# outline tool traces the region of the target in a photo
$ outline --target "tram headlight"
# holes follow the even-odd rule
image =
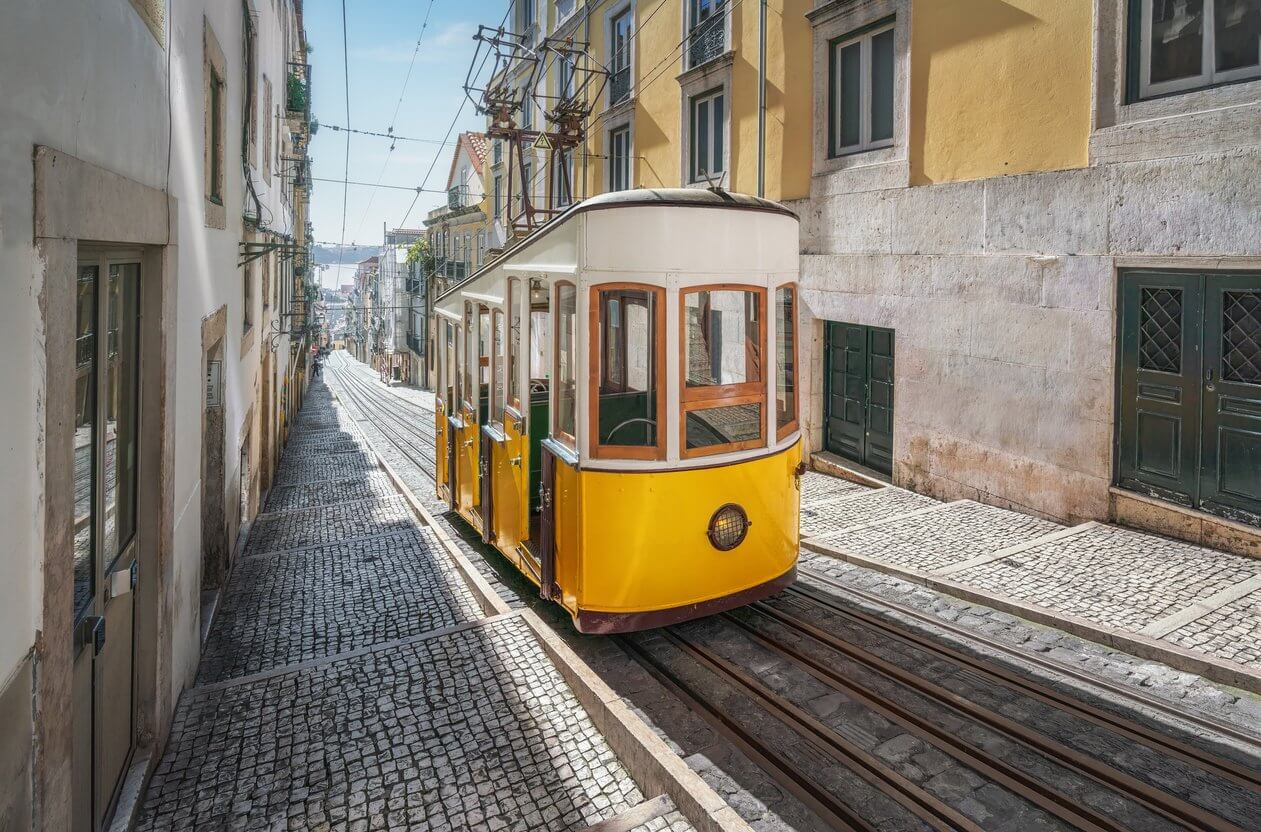
[[[728,503],[719,507],[710,518],[707,535],[712,546],[721,551],[729,551],[741,544],[746,537],[751,523],[742,507],[733,503]]]

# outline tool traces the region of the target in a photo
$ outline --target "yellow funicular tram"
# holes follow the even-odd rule
[[[773,593],[794,580],[798,546],[800,451],[798,413],[797,325],[798,225],[795,214],[774,202],[710,189],[626,190],[584,200],[436,299],[435,334],[438,369],[436,481],[439,495],[538,586],[542,595],[565,606],[582,632],[609,633],[647,628],[721,611]]]

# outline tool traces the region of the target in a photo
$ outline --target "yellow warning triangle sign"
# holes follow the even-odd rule
[[[540,133],[533,144],[533,149],[538,150],[552,150],[552,145],[546,133]]]

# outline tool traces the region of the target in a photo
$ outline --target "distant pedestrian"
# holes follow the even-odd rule
[[[320,379],[322,371],[322,362],[316,360],[313,364],[313,379]]]

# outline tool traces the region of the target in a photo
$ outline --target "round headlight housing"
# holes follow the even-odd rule
[[[720,551],[729,551],[740,545],[745,539],[751,524],[743,508],[732,502],[719,507],[710,518],[707,533],[710,544]]]

